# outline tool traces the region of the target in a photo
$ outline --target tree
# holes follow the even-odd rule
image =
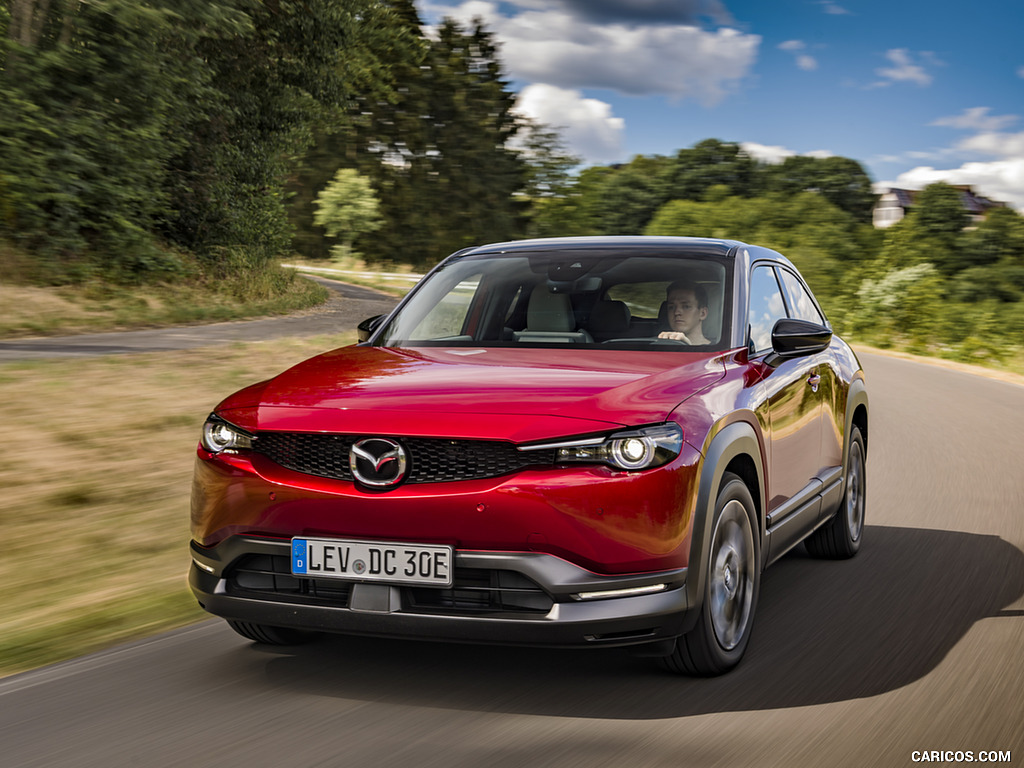
[[[1005,302],[1017,302],[1024,299],[1024,218],[1011,208],[997,208],[990,211],[984,221],[974,230],[965,232],[961,240],[961,262],[965,268],[953,277],[951,295],[961,301],[976,302],[992,298]]]
[[[252,3],[236,0],[248,23],[248,32],[227,38],[203,37],[196,42],[196,51],[211,71],[209,112],[186,125],[190,143],[173,161],[171,179],[177,217],[169,223],[168,234],[178,243],[209,256],[243,247],[256,264],[264,262],[289,248],[290,230],[285,211],[284,185],[293,158],[309,145],[315,127],[340,119],[346,98],[345,59],[365,15],[371,13],[374,0],[276,0],[272,3]]]
[[[349,37],[342,63],[345,92],[345,112],[315,127],[312,144],[296,161],[286,187],[288,215],[294,232],[292,248],[308,258],[328,258],[329,250],[324,231],[314,223],[314,203],[316,195],[341,167],[360,167],[365,175],[370,175],[379,158],[376,145],[360,139],[374,135],[375,129],[370,129],[379,114],[381,133],[386,132],[385,124],[398,136],[420,129],[412,115],[398,126],[384,116],[403,98],[400,93],[415,76],[426,54],[427,44],[421,33],[415,7],[407,0],[377,0],[361,10],[357,32]]]
[[[848,213],[861,223],[870,223],[876,196],[873,191],[871,179],[859,163],[848,158],[840,157],[817,158],[805,156],[793,156],[785,159],[781,164],[763,166],[761,172],[764,191],[788,195],[796,195],[806,191],[818,193],[836,207]]]
[[[360,170],[373,180],[386,224],[374,238],[366,238],[357,246],[373,260],[400,260],[426,265],[457,249],[471,244],[519,236],[525,227],[524,204],[514,196],[526,183],[526,164],[513,143],[519,124],[512,110],[515,98],[504,80],[493,35],[478,21],[468,30],[448,18],[436,29],[436,39],[424,42],[423,57],[418,64],[408,61],[396,70],[396,97],[386,102],[360,100],[356,155]],[[398,3],[405,8],[404,19],[418,28],[418,18],[411,3]]]
[[[553,236],[562,234],[562,230],[556,219],[560,201],[564,201],[573,188],[574,180],[570,172],[572,168],[580,163],[580,159],[569,152],[558,130],[521,115],[517,146],[519,154],[525,165],[525,182],[518,194],[528,206],[529,214],[527,234],[533,237]]]
[[[701,200],[710,186],[721,185],[728,187],[732,196],[748,197],[756,193],[756,163],[738,144],[725,142],[715,139],[705,139],[689,149],[680,149],[674,159],[673,167],[669,173],[666,199]]]
[[[387,68],[358,46],[362,27],[377,20],[380,0],[99,0],[84,3],[68,0],[10,0],[0,18],[5,35],[0,62],[0,233],[50,265],[53,279],[72,279],[98,270],[117,279],[144,279],[176,268],[177,258],[167,245],[197,253],[212,263],[228,258],[258,267],[288,247],[289,233],[283,185],[294,156],[309,143],[314,128],[341,120],[352,82],[366,88]]]
[[[936,339],[937,321],[941,316],[944,292],[942,279],[931,264],[923,263],[908,268],[892,270],[877,279],[864,279],[858,291],[859,304],[854,330],[887,346],[897,339],[906,339],[920,349]]]
[[[340,243],[334,250],[335,256],[344,257],[352,254],[352,244],[357,236],[376,230],[382,222],[379,212],[379,202],[368,179],[361,176],[353,169],[340,169],[332,180],[319,194],[315,202],[316,206],[315,223],[324,228],[328,237],[340,239]]]
[[[974,266],[983,266],[999,264],[1007,268],[1016,266],[1024,268],[1024,217],[1009,207],[992,209],[974,231],[966,233],[964,240],[964,261]]]
[[[592,166],[581,171],[573,178],[562,195],[543,199],[539,207],[539,220],[544,228],[540,234],[568,236],[581,236],[602,234],[606,232],[603,218],[604,210],[604,188],[606,183],[615,173],[615,169],[604,166]]]
[[[69,272],[100,268],[125,278],[173,267],[174,259],[159,247],[154,233],[172,205],[166,190],[168,159],[186,143],[183,124],[198,113],[205,85],[201,63],[177,46],[183,29],[204,28],[220,34],[234,34],[241,24],[239,16],[219,3],[181,3],[173,12],[157,2],[141,3],[128,0],[82,3],[21,0],[13,4],[0,79],[0,133],[6,138],[0,145],[0,207],[9,212],[0,223],[7,235],[48,265],[52,279],[67,279]]]
[[[579,164],[581,159],[568,151],[558,130],[527,117],[520,116],[516,148],[525,165],[525,181],[521,193],[529,199],[536,199],[563,195],[572,184],[570,169]]]
[[[672,161],[668,158],[657,156],[638,156],[625,165],[616,167],[613,173],[608,176],[601,190],[601,199],[597,206],[601,232],[607,234],[642,234],[655,212],[668,200],[667,176],[672,172]]]
[[[971,223],[969,215],[963,206],[961,193],[953,187],[941,182],[928,186],[915,197],[914,206],[905,220],[920,242],[918,248],[929,251],[927,258],[941,273],[949,276],[968,266],[962,255],[963,230]]]

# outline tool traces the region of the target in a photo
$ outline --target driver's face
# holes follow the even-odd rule
[[[694,292],[686,289],[677,289],[670,292],[667,299],[667,309],[668,319],[671,329],[688,335],[692,333],[701,331],[702,321],[707,317],[708,311],[707,307],[699,307]]]

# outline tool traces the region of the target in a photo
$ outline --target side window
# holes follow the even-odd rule
[[[808,292],[800,281],[789,270],[779,269],[790,305],[792,317],[823,325],[827,323],[822,316]]]
[[[438,302],[419,323],[410,335],[411,340],[443,339],[462,335],[469,308],[480,283],[482,275],[476,274],[459,283],[445,295]]]
[[[774,269],[769,265],[755,267],[751,274],[749,305],[749,314],[750,336],[755,355],[772,348],[771,333],[776,321],[787,316],[785,304]]]

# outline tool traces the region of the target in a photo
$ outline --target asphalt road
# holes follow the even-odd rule
[[[0,681],[0,766],[411,766],[431,768],[759,766],[910,766],[917,751],[956,751],[1012,753],[1012,765],[1024,760],[1024,387],[903,360],[864,354],[872,401],[868,459],[868,525],[862,550],[854,560],[837,563],[813,561],[798,550],[766,572],[752,643],[742,666],[724,678],[697,680],[668,676],[646,662],[616,650],[572,651],[461,646],[335,637],[286,652],[250,645],[216,620],[88,657]]]

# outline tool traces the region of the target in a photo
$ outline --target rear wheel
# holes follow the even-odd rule
[[[264,625],[255,623],[232,620],[227,620],[228,625],[241,636],[258,643],[269,645],[294,645],[306,642],[312,637],[311,633],[296,629]]]
[[[760,574],[759,537],[754,533],[757,529],[753,500],[744,482],[733,473],[725,473],[716,504],[706,571],[703,601],[697,623],[691,631],[679,639],[673,652],[662,661],[670,671],[692,675],[709,676],[723,674],[738,664],[748,645],[759,592]]]
[[[864,525],[865,506],[866,474],[865,462],[866,454],[864,440],[858,427],[853,427],[851,432],[845,490],[843,499],[839,509],[830,521],[811,535],[805,542],[808,552],[814,557],[824,559],[847,559],[854,556],[860,548]]]

